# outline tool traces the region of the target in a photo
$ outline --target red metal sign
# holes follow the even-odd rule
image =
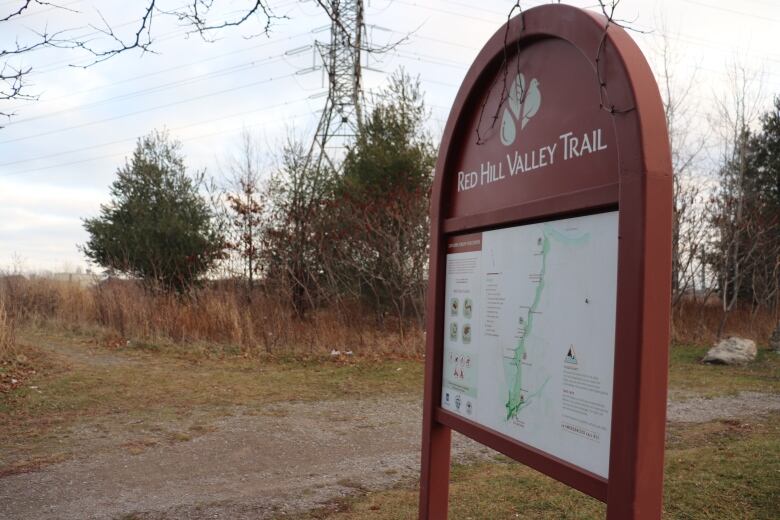
[[[454,103],[444,133],[436,169],[431,206],[431,249],[427,332],[420,508],[420,519],[447,518],[451,429],[462,433],[595,498],[606,502],[608,520],[657,519],[661,516],[669,326],[672,190],[671,163],[664,113],[658,89],[644,56],[626,32],[600,15],[565,5],[544,5],[513,18],[487,42],[467,74]],[[465,344],[464,352],[477,352],[479,338],[472,336],[479,304],[468,295],[446,301],[445,287],[449,269],[461,269],[461,282],[468,281],[470,263],[447,262],[510,236],[520,236],[530,224],[566,222],[608,214],[617,218],[615,292],[608,321],[614,328],[614,364],[609,363],[610,400],[599,413],[608,413],[607,426],[592,431],[561,420],[565,433],[602,442],[609,455],[602,470],[550,448],[522,440],[474,418],[467,379],[474,362],[469,355],[443,355],[450,340]],[[442,391],[444,368],[453,371],[453,376],[464,381],[453,405]],[[515,415],[526,394],[510,392],[507,418]],[[547,239],[540,235],[530,254],[542,255]],[[495,231],[519,228],[517,234],[495,235]],[[450,316],[469,316],[468,323],[454,322]],[[573,346],[566,354],[567,361],[577,362]],[[480,294],[490,299],[490,289],[482,289]]]

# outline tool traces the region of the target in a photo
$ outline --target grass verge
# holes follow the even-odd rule
[[[780,413],[763,418],[744,421],[721,421],[690,425],[679,425],[672,428],[666,454],[664,518],[678,520],[740,520],[744,519],[773,520],[780,517],[780,485],[777,478],[780,473]],[[453,466],[450,489],[450,517],[459,519],[594,520],[604,518],[605,508],[603,504],[504,457],[498,456],[492,462]],[[310,514],[309,519],[350,520],[369,518],[376,520],[397,520],[415,518],[417,514],[417,483],[408,481],[391,490],[369,493],[355,499],[338,501]]]
[[[394,359],[384,361],[347,358],[319,359],[259,359],[206,351],[199,355],[161,347],[152,349],[148,344],[128,345],[112,350],[99,346],[93,338],[28,332],[20,339],[24,349],[39,367],[45,367],[19,387],[0,395],[0,474],[22,471],[79,454],[85,434],[100,445],[104,438],[137,451],[148,445],[186,440],[210,430],[213,421],[239,408],[255,413],[265,413],[268,405],[277,402],[367,398],[381,394],[416,395],[421,390],[422,364],[417,361]]]
[[[706,364],[700,363],[709,347],[678,345],[671,347],[670,358],[669,390],[671,398],[684,398],[687,393],[705,397],[714,397],[720,395],[733,395],[741,391],[751,391],[767,393],[780,393],[780,356],[766,348],[759,348],[757,357],[754,362],[741,366],[731,366]]]

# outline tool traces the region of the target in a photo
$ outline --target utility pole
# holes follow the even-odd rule
[[[318,170],[322,167],[323,161],[334,170],[338,170],[340,162],[337,155],[357,134],[362,124],[362,103],[363,99],[361,57],[365,29],[363,0],[331,0],[319,2],[331,17],[330,38],[329,43],[315,42],[315,47],[320,56],[328,82],[328,92],[324,108],[308,154],[307,164]]]

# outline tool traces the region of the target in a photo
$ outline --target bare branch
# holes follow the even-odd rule
[[[108,22],[99,10],[97,12],[103,22],[104,28],[98,27],[90,24],[90,27],[103,34],[109,37],[119,45],[114,48],[102,51],[95,49],[87,42],[77,40],[72,42],[74,47],[86,50],[94,55],[94,60],[87,64],[79,67],[82,68],[87,68],[104,61],[123,52],[133,49],[139,49],[143,52],[151,52],[150,47],[152,43],[151,29],[155,8],[156,0],[149,0],[149,2],[133,39],[129,42],[124,41],[116,35]]]
[[[216,41],[209,33],[226,28],[240,26],[261,12],[265,19],[261,32],[250,37],[268,33],[274,20],[287,18],[274,15],[269,5],[261,0],[257,0],[238,17],[233,19],[227,19],[216,22],[210,22],[208,15],[214,4],[214,0],[193,0],[186,8],[167,11],[160,10],[160,13],[175,16],[183,25],[194,27],[188,34],[198,33],[206,41]]]
[[[142,53],[154,53],[153,22],[156,14],[175,17],[182,24],[191,28],[188,34],[197,33],[206,41],[215,41],[210,35],[219,30],[241,26],[256,18],[262,22],[260,34],[267,34],[274,20],[284,18],[273,15],[267,0],[249,0],[250,4],[235,18],[212,20],[209,14],[216,6],[217,0],[192,0],[188,5],[165,10],[159,7],[162,0],[146,0],[134,31],[130,37],[126,38],[117,33],[111,23],[97,10],[101,26],[89,25],[97,34],[108,38],[110,43],[106,46],[100,41],[106,38],[89,38],[95,34],[75,36],[72,29],[50,32],[46,28],[41,31],[32,31],[35,36],[33,43],[21,43],[17,40],[9,47],[0,49],[0,101],[19,99],[36,100],[37,96],[25,93],[26,78],[33,68],[14,64],[10,61],[37,50],[47,48],[75,49],[87,52],[93,58],[86,64],[77,67],[87,68],[129,51],[138,50]],[[59,9],[76,13],[80,12],[63,5],[43,0],[23,0],[21,5],[14,11],[0,18],[0,22],[8,22],[37,6],[48,6],[52,9]],[[15,112],[0,109],[0,116],[11,117]]]
[[[383,46],[376,47],[364,45],[362,36],[357,42],[352,38],[352,34],[356,31],[345,26],[338,10],[334,6],[339,3],[328,0],[316,0],[318,4],[325,12],[331,21],[339,28],[349,47],[361,51],[374,54],[380,54],[390,52],[409,40],[411,36],[417,32],[422,26],[421,25],[398,40]]]
[[[36,5],[45,6],[49,6],[56,9],[61,9],[67,11],[74,12],[78,12],[77,10],[71,9],[63,5],[59,5],[51,2],[47,2],[42,0],[25,0],[21,6],[15,11],[9,14],[2,18],[0,18],[0,22],[5,22],[21,15],[32,6]]]

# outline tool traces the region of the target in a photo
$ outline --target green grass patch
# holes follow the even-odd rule
[[[780,480],[780,414],[774,414],[766,418],[739,422],[725,421],[675,427],[666,453],[664,519],[690,520],[774,520],[780,517]],[[496,457],[494,461],[465,465],[454,465],[451,476],[450,493],[450,517],[459,519],[594,520],[604,518],[606,509],[602,503],[504,457]],[[366,494],[351,500],[341,500],[309,515],[310,519],[351,520],[370,518],[377,520],[403,520],[417,517],[418,483],[408,481],[390,490]]]
[[[780,439],[780,414],[774,413],[765,420],[720,421],[681,428],[678,437],[682,440],[670,442],[671,448],[667,451],[665,478],[665,501],[666,517],[675,519],[720,520],[740,519],[773,520],[780,518]]]
[[[386,394],[421,395],[423,365],[420,361],[396,360],[381,362],[370,360],[282,360],[247,358],[236,355],[218,358],[192,356],[188,358],[178,351],[155,351],[145,344],[141,349],[131,344],[114,350],[102,348],[89,338],[66,335],[56,337],[38,335],[25,338],[31,349],[45,341],[57,346],[39,350],[40,361],[47,364],[47,368],[25,382],[23,386],[0,396],[0,472],[37,465],[50,458],[61,460],[63,453],[71,454],[78,449],[78,436],[72,432],[78,425],[115,431],[123,424],[149,424],[164,421],[181,421],[181,416],[202,415],[206,421],[194,430],[209,431],[211,421],[239,407],[264,412],[270,404],[279,402],[369,398]],[[174,432],[161,432],[160,440],[183,438]]]
[[[759,349],[756,360],[743,366],[731,366],[700,363],[709,347],[676,345],[671,348],[670,360],[669,388],[671,397],[682,396],[689,394],[710,397],[721,395],[734,395],[741,391],[752,391],[768,393],[780,393],[780,355],[763,348]]]

